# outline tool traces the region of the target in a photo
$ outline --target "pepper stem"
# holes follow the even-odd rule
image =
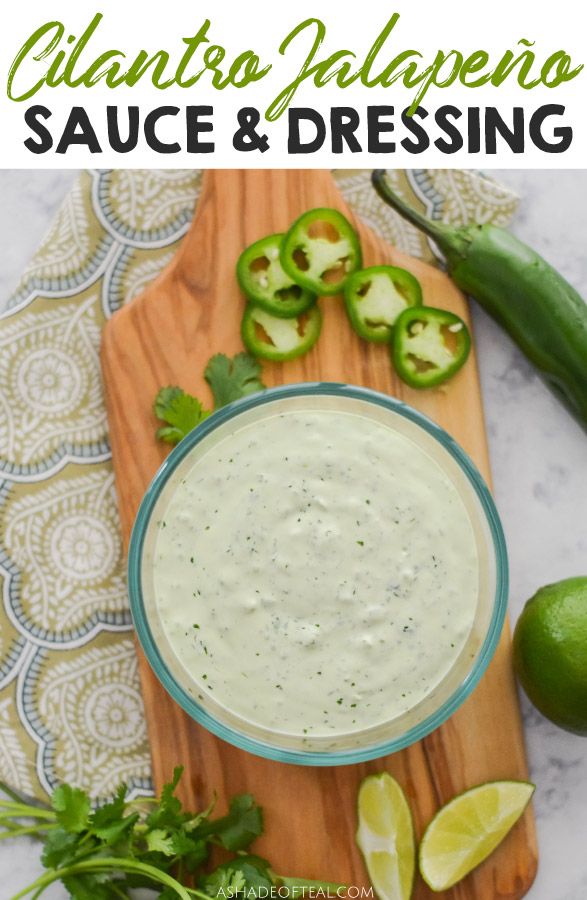
[[[372,183],[377,193],[381,199],[395,210],[404,218],[435,241],[440,249],[450,262],[456,256],[463,257],[467,255],[468,240],[465,231],[443,223],[434,221],[421,213],[409,204],[390,187],[384,169],[377,169],[372,172]]]

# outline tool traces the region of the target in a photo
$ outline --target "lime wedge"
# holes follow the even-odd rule
[[[400,786],[387,771],[379,774],[366,777],[361,784],[358,796],[358,827],[356,839],[363,856],[372,886],[380,900],[409,900],[412,892],[415,870],[415,844],[412,817],[406,798]]]
[[[459,795],[439,810],[426,829],[420,845],[419,857],[420,873],[433,892],[447,890],[463,878],[490,855],[501,842],[522,814],[529,802],[535,789],[534,784],[518,781],[502,781],[482,784]]]

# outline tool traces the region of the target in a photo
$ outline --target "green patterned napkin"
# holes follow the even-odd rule
[[[140,171],[114,170],[82,173],[64,202],[42,246],[29,265],[0,322],[0,581],[4,602],[0,617],[0,777],[19,792],[42,799],[61,780],[73,782],[99,798],[110,794],[123,779],[135,794],[151,792],[149,753],[132,635],[99,365],[100,332],[107,318],[141,291],[171,259],[192,217],[202,175],[194,171]],[[432,216],[456,223],[472,221],[507,223],[518,201],[507,189],[475,173],[460,171],[409,170],[389,173],[397,188]],[[386,239],[412,255],[433,260],[430,243],[377,199],[366,171],[335,172],[336,179],[349,204]]]

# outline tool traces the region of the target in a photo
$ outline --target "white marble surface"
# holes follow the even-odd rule
[[[511,616],[515,621],[526,599],[541,585],[570,575],[587,573],[587,437],[544,388],[522,356],[497,327],[481,312],[475,311],[476,339],[480,363],[496,497],[508,540],[511,566]],[[587,832],[587,741],[558,730],[522,701],[532,776],[537,783],[536,804],[540,849],[540,865],[537,879],[528,896],[533,900],[583,900],[587,895],[587,857],[585,839]],[[514,171],[494,173],[521,194],[522,202],[513,230],[548,257],[587,298],[587,169],[578,172]],[[3,249],[0,271],[0,308],[18,279],[19,272],[36,246],[73,177],[72,172],[0,171],[0,245]],[[32,878],[38,868],[36,848],[25,842],[0,844],[1,893],[7,897]],[[43,896],[61,898],[65,895],[58,889]]]

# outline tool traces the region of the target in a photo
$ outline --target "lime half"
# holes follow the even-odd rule
[[[482,784],[459,795],[439,810],[428,826],[421,841],[419,855],[420,872],[432,891],[443,891],[453,886],[489,856],[501,842],[525,810],[535,789],[533,784],[520,781],[498,781]]]
[[[358,828],[356,839],[363,856],[372,886],[380,900],[409,900],[412,893],[415,870],[415,844],[413,824],[410,809],[403,791],[390,773],[385,772],[367,777],[361,783],[358,796]]]

